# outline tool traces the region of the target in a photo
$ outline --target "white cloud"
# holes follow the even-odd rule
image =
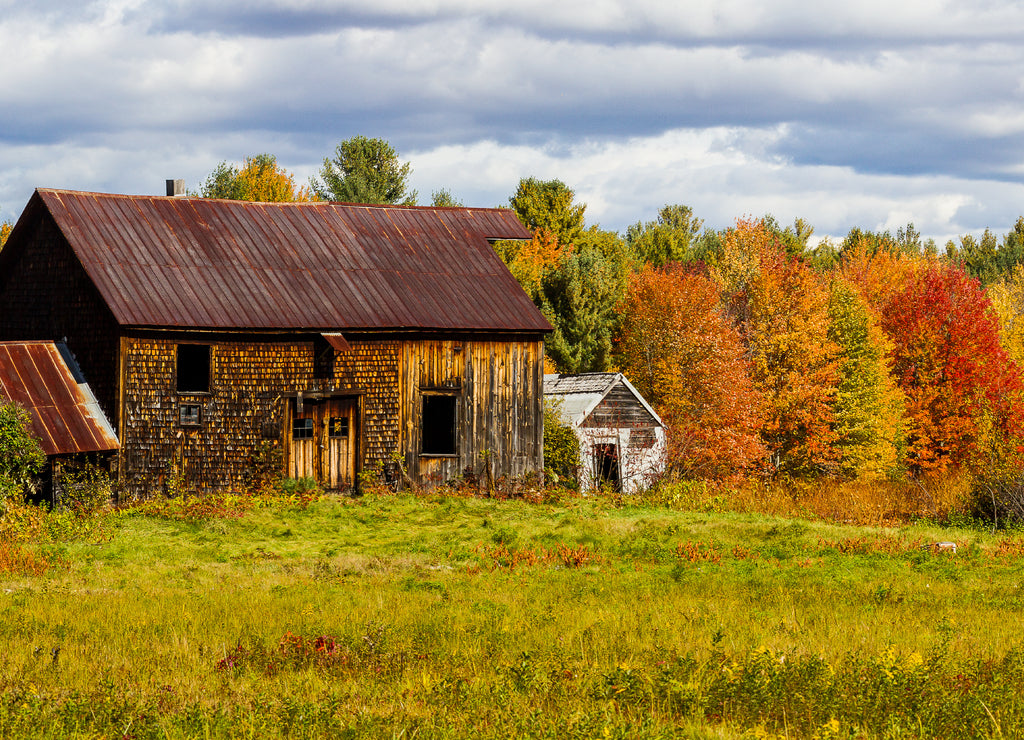
[[[722,128],[672,131],[653,137],[632,138],[621,142],[582,142],[566,151],[503,145],[490,141],[410,153],[415,184],[423,195],[444,186],[471,206],[505,205],[521,177],[558,178],[573,188],[579,201],[588,203],[587,220],[622,232],[631,222],[653,220],[660,206],[681,202],[694,208],[695,213],[714,229],[729,226],[737,217],[772,214],[785,225],[800,216],[814,225],[818,236],[842,237],[854,226],[872,230],[893,230],[912,221],[925,237],[934,237],[940,244],[953,236],[990,227],[998,233],[1005,233],[1024,209],[1024,186],[992,181],[975,181],[946,177],[907,177],[859,174],[848,168],[828,166],[801,166],[782,161],[770,153],[774,142],[787,134],[784,126],[767,129]],[[982,207],[991,221],[979,222],[975,212]]]
[[[412,163],[421,199],[442,186],[479,205],[504,204],[522,175],[563,178],[588,203],[590,219],[618,229],[654,214],[664,203],[685,202],[715,227],[770,210],[783,222],[804,216],[823,233],[844,233],[851,226],[890,228],[909,216],[926,235],[1008,228],[1021,209],[1024,153],[1023,5],[1007,1],[871,0],[832,5],[804,0],[696,0],[683,4],[667,0],[426,0],[223,0],[103,0],[38,4],[0,0],[0,44],[8,61],[0,75],[0,219],[15,215],[36,185],[134,192],[160,192],[165,177],[185,177],[194,188],[218,162],[269,151],[304,181],[339,140],[357,134],[387,137]]]

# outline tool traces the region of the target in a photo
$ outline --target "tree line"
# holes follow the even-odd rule
[[[1024,216],[1004,235],[965,236],[940,248],[909,224],[893,233],[852,229],[842,241],[822,240],[812,246],[813,227],[801,218],[784,227],[771,216],[738,219],[732,227],[708,229],[688,205],[665,205],[654,220],[632,224],[624,235],[585,223],[586,207],[562,181],[522,178],[507,204],[533,233],[530,242],[498,242],[494,248],[554,328],[547,342],[548,370],[567,373],[621,369],[664,417],[670,428],[670,470],[687,479],[726,480],[747,477],[902,479],[967,472],[990,492],[1024,489],[1024,400],[1020,370],[1024,358]],[[299,185],[270,153],[248,157],[240,167],[223,161],[203,182],[196,196],[265,201],[327,200],[349,202],[417,204],[418,194],[407,186],[411,168],[386,141],[359,136],[341,142],[307,185]],[[432,192],[431,206],[461,206],[447,189]]]
[[[711,230],[684,204],[665,205],[654,220],[632,224],[623,235],[585,223],[586,207],[563,182],[526,177],[507,202],[533,235],[529,242],[498,242],[494,248],[554,328],[546,344],[549,370],[567,373],[622,370],[663,416],[670,428],[672,472],[687,479],[726,480],[747,477],[894,479],[969,473],[990,490],[1005,491],[1024,481],[1024,265],[1024,216],[1001,238],[986,230],[980,238],[968,235],[939,247],[909,224],[893,233],[852,229],[842,241],[822,240],[812,246],[813,227],[801,218],[784,227],[771,216],[738,219],[730,228]],[[240,168],[222,162],[205,181],[199,194],[208,197],[416,204],[417,194],[407,186],[410,167],[385,140],[357,137],[341,142],[309,184],[300,188],[271,155],[250,156]],[[447,189],[432,192],[432,206],[460,205]]]

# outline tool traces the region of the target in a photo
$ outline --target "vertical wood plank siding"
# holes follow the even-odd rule
[[[428,485],[459,477],[468,471],[479,476],[486,476],[485,465],[489,465],[495,479],[517,477],[542,471],[543,464],[543,342],[526,340],[423,340],[404,342],[401,363],[402,384],[401,413],[404,420],[403,454],[408,471],[417,475],[419,483]],[[423,392],[452,392],[458,396],[457,454],[453,456],[422,455],[421,418]]]

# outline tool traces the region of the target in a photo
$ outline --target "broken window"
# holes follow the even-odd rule
[[[211,345],[199,344],[178,344],[177,349],[177,392],[182,393],[210,393],[211,365]]]
[[[425,394],[422,398],[422,453],[428,455],[457,455],[457,438],[456,429],[458,396],[448,394]]]
[[[198,404],[181,404],[179,407],[179,426],[199,426],[201,423],[201,406]]]

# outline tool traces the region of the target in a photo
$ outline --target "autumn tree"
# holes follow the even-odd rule
[[[0,222],[0,249],[5,244],[13,228],[13,224],[9,221]]]
[[[521,179],[514,195],[509,198],[509,203],[523,224],[532,231],[543,229],[551,233],[558,242],[565,245],[572,244],[583,231],[585,204],[574,203],[575,193],[565,183],[556,179],[544,181],[531,177]]]
[[[400,161],[398,152],[384,139],[357,136],[338,143],[333,157],[325,158],[318,177],[311,181],[311,188],[319,199],[339,202],[416,205],[417,192],[408,188],[408,179],[411,172],[411,164]]]
[[[718,306],[718,286],[705,276],[676,265],[661,270],[648,266],[632,276],[620,308],[622,323],[617,353],[623,370],[669,425],[670,465],[686,478],[724,479],[760,468],[766,452],[758,436],[761,401],[749,375],[750,368],[740,336]]]
[[[1003,348],[1018,368],[1024,368],[1024,265],[1017,264],[1009,274],[987,288],[987,293],[998,321],[1000,341]]]
[[[740,333],[752,365],[751,373],[754,386],[764,399],[764,423],[760,434],[770,454],[770,469],[774,472],[804,476],[836,471],[837,459],[834,405],[838,379],[838,348],[828,334],[829,291],[804,261],[787,255],[778,237],[760,220],[741,220],[723,235],[723,251],[720,263],[713,268],[731,318]]]
[[[832,284],[828,313],[829,319],[828,337],[838,348],[838,383],[834,408],[834,427],[837,437],[834,444],[838,452],[838,470],[842,476],[850,478],[877,479],[891,477],[899,472],[903,460],[905,441],[904,403],[902,395],[889,373],[887,365],[892,346],[867,303],[857,290],[838,277]]]
[[[201,197],[262,202],[284,202],[307,201],[311,198],[308,190],[302,187],[296,188],[294,181],[294,176],[278,165],[276,157],[269,154],[259,154],[248,158],[240,169],[226,162],[220,163],[204,182],[200,191]]]
[[[908,427],[908,461],[913,473],[939,473],[975,463],[979,458],[979,423],[984,414],[991,414],[996,426],[1016,426],[1016,398],[1020,388],[1019,373],[1000,343],[997,317],[979,283],[954,264],[933,262],[902,289],[894,294],[882,311],[882,324],[893,343],[892,372],[905,396]]]
[[[920,255],[912,255],[898,249],[879,249],[877,243],[871,237],[863,237],[856,241],[848,239],[844,245],[839,270],[844,280],[855,287],[878,316],[895,294],[902,290],[927,267],[928,260]]]

